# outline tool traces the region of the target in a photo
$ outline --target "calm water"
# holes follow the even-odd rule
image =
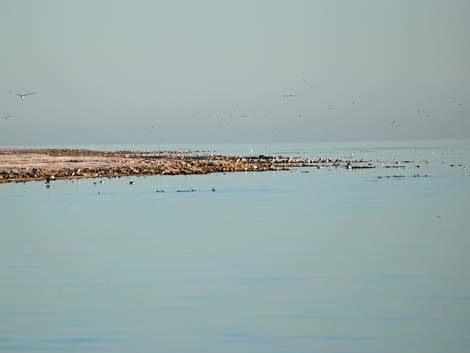
[[[92,180],[54,182],[50,190],[41,182],[0,185],[0,352],[199,352],[209,353],[270,352],[470,352],[470,205],[470,141],[417,142],[281,145],[178,146],[230,153],[272,154],[339,157],[351,156],[374,160],[429,160],[429,166],[422,168],[360,170],[310,169],[310,173],[295,171],[134,178],[135,184],[130,186],[128,178],[109,180],[95,186]],[[174,146],[93,146],[97,148],[175,148]],[[397,179],[376,178],[398,173],[408,177]],[[429,174],[429,178],[412,178],[414,173]],[[198,192],[179,193],[175,190],[192,188]],[[453,163],[467,165],[467,169],[448,166]],[[167,192],[154,193],[157,188]]]

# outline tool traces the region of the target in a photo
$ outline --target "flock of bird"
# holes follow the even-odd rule
[[[233,115],[232,111],[227,115],[217,112],[214,114],[208,114],[207,117],[210,118],[214,118],[220,121],[224,118],[231,118]],[[416,117],[418,118],[422,117],[426,120],[431,120],[432,114],[420,109],[416,109]],[[286,92],[280,97],[286,100],[294,99],[297,96],[292,92]],[[246,119],[250,118],[252,116],[245,113],[246,114],[240,114],[238,117]],[[329,112],[335,110],[335,106],[330,104],[327,108]],[[388,123],[391,125],[398,125],[398,120],[393,120]],[[239,104],[234,103],[231,110],[239,108]],[[449,105],[455,103],[453,98],[448,98]],[[302,114],[297,114],[297,118],[302,118],[305,116]],[[350,105],[356,105],[356,100],[352,100]],[[307,84],[308,80],[302,77],[302,81]],[[458,108],[463,106],[463,103],[457,103]],[[219,128],[228,127],[220,125]],[[196,117],[197,115],[193,113],[192,116]]]
[[[36,91],[25,93],[21,93],[10,91],[8,93],[11,95],[17,96],[19,99],[23,100],[27,97],[39,93]],[[431,119],[431,114],[427,112],[422,111],[421,109],[417,109],[415,114],[419,117],[423,117],[426,119]],[[282,95],[282,99],[290,99],[295,97],[295,95],[291,93],[286,93]],[[223,117],[219,112],[215,112],[217,113],[208,115],[208,117],[220,119]],[[3,115],[3,119],[6,120],[12,119],[14,117],[11,115]],[[240,117],[247,120],[250,116],[247,114],[240,114]],[[239,108],[239,104],[233,103],[231,108]],[[389,124],[393,125],[397,124],[397,120],[392,120]],[[328,106],[328,111],[331,111],[335,108],[331,105]],[[453,105],[453,98],[448,98],[448,102]],[[226,117],[230,119],[233,115],[232,111]],[[464,103],[457,103],[457,106],[462,107]],[[302,119],[303,115],[302,114],[298,114],[297,117]],[[355,105],[357,102],[353,100],[350,104]],[[304,78],[301,79],[305,83],[308,81]],[[192,116],[196,118],[196,114],[193,113]],[[153,125],[152,128],[156,128]]]
[[[18,97],[22,100],[26,97],[29,96],[37,94],[39,92],[35,91],[27,93],[19,93],[11,91],[7,92],[11,95],[14,95]],[[4,114],[3,119],[6,120],[13,118],[13,116],[11,115],[5,115]]]

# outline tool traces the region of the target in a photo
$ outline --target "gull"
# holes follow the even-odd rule
[[[2,117],[4,118],[3,119],[7,120],[13,117],[10,115],[6,115]]]
[[[28,93],[23,94],[17,93],[10,91],[9,94],[15,95],[21,98],[22,99],[23,99],[27,96],[33,95],[37,93],[36,91]]]

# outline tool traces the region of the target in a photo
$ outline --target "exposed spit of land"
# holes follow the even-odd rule
[[[375,168],[379,166],[386,168],[403,168],[405,164],[410,163],[418,164],[412,161],[405,161],[385,162],[349,158],[333,160],[321,157],[315,160],[297,157],[272,156],[268,155],[246,156],[233,156],[216,154],[200,151],[160,151],[156,152],[140,151],[99,151],[83,149],[0,149],[0,183],[33,181],[41,180],[95,178],[116,178],[126,176],[166,175],[224,173],[231,172],[250,172],[287,170],[300,167],[311,167],[315,168],[330,167],[353,169]],[[427,163],[426,160],[419,163]]]

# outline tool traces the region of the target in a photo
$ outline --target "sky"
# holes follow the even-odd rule
[[[112,0],[95,1],[89,0],[1,0],[0,5],[0,146],[70,144],[276,142],[356,141],[406,139],[453,139],[470,138],[470,0],[262,0],[134,1]],[[9,91],[17,93],[39,92],[22,100]]]

